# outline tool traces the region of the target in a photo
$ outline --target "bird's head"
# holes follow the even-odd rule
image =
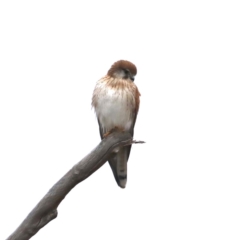
[[[137,73],[137,69],[135,65],[132,63],[128,61],[124,60],[120,60],[116,62],[111,66],[111,67],[108,72],[107,75],[114,78],[124,79],[128,79],[134,81],[134,78]]]

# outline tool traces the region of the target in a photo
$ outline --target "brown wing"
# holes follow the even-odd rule
[[[134,134],[134,128],[137,117],[138,112],[140,103],[140,97],[141,95],[137,87],[136,86],[135,99],[136,105],[135,112],[133,114],[133,119],[134,117],[133,123],[130,129],[130,133],[133,138]],[[129,158],[130,153],[132,145],[127,146],[125,147],[127,150],[127,158]]]

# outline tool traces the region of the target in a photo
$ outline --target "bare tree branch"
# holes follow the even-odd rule
[[[57,182],[42,199],[21,224],[15,231],[15,232],[10,235],[7,240],[28,240],[34,235],[43,227],[51,221],[57,217],[57,207],[69,192],[79,183],[84,180],[103,165],[108,159],[111,155],[114,148],[123,146],[138,142],[133,142],[130,134],[126,132],[114,132],[100,142],[100,144],[90,153],[78,163]]]

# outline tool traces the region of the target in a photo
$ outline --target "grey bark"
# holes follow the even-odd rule
[[[111,155],[114,148],[120,147],[134,143],[142,143],[132,141],[132,138],[130,134],[126,132],[114,132],[100,142],[100,143],[95,149],[79,162],[58,181],[40,201],[36,206],[29,214],[16,230],[6,239],[9,240],[27,240],[37,233],[38,231],[52,220],[56,218],[58,213],[57,208],[61,202],[65,197],[76,185],[90,176],[94,172],[102,166],[108,159]]]

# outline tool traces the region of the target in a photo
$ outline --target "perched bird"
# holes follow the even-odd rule
[[[140,94],[137,87],[134,82],[134,78],[137,73],[136,67],[132,62],[121,60],[114,63],[108,71],[106,76],[100,79],[97,83],[93,93],[92,102],[92,106],[94,107],[98,121],[101,139],[103,139],[112,129],[117,128],[123,131],[128,131],[133,137],[134,131],[134,127],[138,112],[140,101]],[[108,160],[117,183],[121,188],[125,188],[127,180],[127,163],[130,153],[131,145],[120,148],[115,154],[115,156]]]

